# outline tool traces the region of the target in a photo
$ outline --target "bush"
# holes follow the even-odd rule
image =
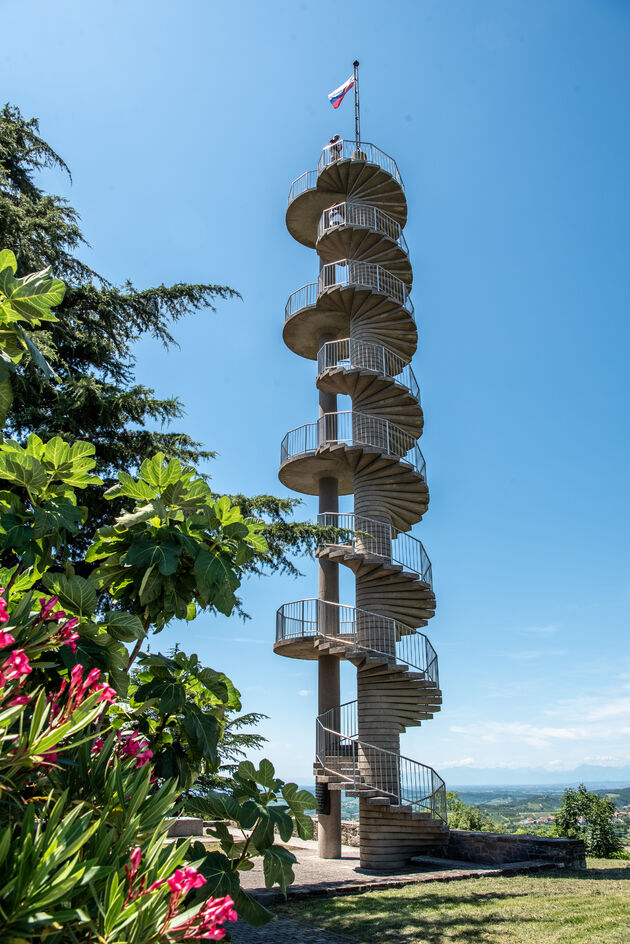
[[[596,793],[587,791],[584,784],[580,784],[577,790],[569,788],[563,794],[560,811],[556,817],[554,830],[555,836],[584,839],[586,854],[598,857],[609,857],[621,850],[621,842],[614,832],[613,825],[613,817],[616,807],[611,800]]]

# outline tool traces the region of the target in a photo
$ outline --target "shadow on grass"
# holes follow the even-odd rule
[[[333,920],[329,921],[330,913],[325,916],[319,913],[316,904],[311,912],[308,906],[303,910],[288,912],[291,917],[299,919],[332,935],[338,934],[346,940],[362,944],[376,944],[407,941],[420,944],[496,944],[500,940],[501,924],[510,920],[498,910],[495,914],[487,909],[496,903],[499,910],[501,901],[528,897],[528,892],[481,892],[463,900],[460,895],[420,894],[416,902],[405,901],[402,909],[395,900],[386,898],[377,902],[372,898],[361,895],[337,900],[338,905]],[[519,924],[537,923],[536,918],[519,915]],[[470,913],[475,908],[485,909],[481,914]],[[468,910],[462,914],[462,904]]]
[[[599,867],[580,870],[559,869],[542,873],[546,878],[597,881],[630,881],[630,868],[626,867],[615,866],[611,864],[609,867],[603,868]]]

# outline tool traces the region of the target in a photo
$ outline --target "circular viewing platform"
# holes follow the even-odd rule
[[[351,494],[354,490],[354,470],[361,454],[370,453],[388,460],[390,464],[402,464],[412,469],[426,486],[426,464],[415,437],[399,426],[377,416],[350,411],[323,414],[316,422],[303,425],[287,433],[282,442],[279,475],[280,481],[288,487],[305,494],[318,494],[319,480],[322,476],[333,475],[339,480],[339,494]]]
[[[414,308],[410,298],[410,286],[379,264],[345,259],[323,265],[317,281],[305,285],[290,295],[285,307],[284,341],[293,352],[309,359],[316,359],[322,337],[342,338],[351,335],[350,326],[352,321],[355,334],[366,335],[365,340],[376,342],[387,339],[398,355],[410,361],[417,346],[417,332]]]
[[[327,602],[319,599],[311,598],[283,604],[276,612],[276,640],[274,651],[292,658],[317,659],[317,649],[313,642],[319,637],[331,639],[345,645],[346,656],[349,657],[360,650],[382,654],[420,673],[439,688],[438,659],[435,651],[426,635],[397,620],[352,606]]]
[[[324,209],[351,196],[355,202],[365,201],[389,214],[403,227],[406,221],[407,208],[403,182],[395,160],[371,143],[361,142],[357,148],[356,140],[352,139],[331,143],[323,148],[316,170],[307,171],[293,181],[290,188],[286,217],[286,226],[295,240],[313,249],[316,242],[318,221]]]

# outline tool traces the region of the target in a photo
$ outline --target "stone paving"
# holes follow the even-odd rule
[[[491,875],[507,874],[516,871],[536,870],[548,867],[548,863],[540,861],[510,863],[505,865],[494,866],[419,857],[409,869],[402,871],[368,871],[360,868],[358,851],[356,847],[342,846],[342,859],[320,859],[317,855],[317,843],[312,841],[300,841],[291,839],[289,847],[299,860],[294,866],[295,880],[288,890],[289,898],[299,898],[320,895],[341,895],[431,881],[446,881]],[[253,894],[267,906],[283,898],[277,887],[271,890],[265,888],[261,861],[257,862],[254,868],[241,874],[241,884],[249,892]]]
[[[230,926],[229,928],[234,944],[352,944],[348,938],[342,938],[317,929],[311,928],[302,923],[285,918],[279,918],[272,921],[263,928],[253,928],[240,921]]]

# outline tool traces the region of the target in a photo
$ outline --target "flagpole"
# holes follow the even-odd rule
[[[360,122],[359,99],[359,75],[358,71],[359,63],[356,59],[353,64],[354,70],[354,90],[355,112],[355,128],[356,150],[360,151]]]

